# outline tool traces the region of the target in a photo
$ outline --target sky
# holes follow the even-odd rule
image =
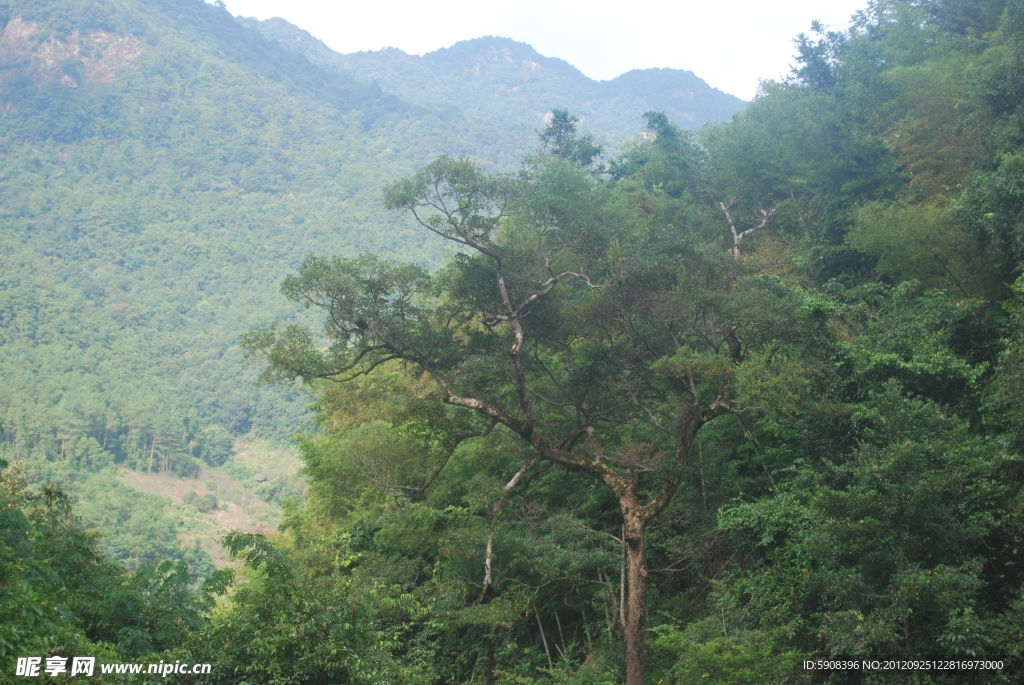
[[[412,54],[422,54],[472,38],[493,34],[528,43],[545,56],[562,58],[593,79],[608,80],[632,69],[666,67],[690,70],[715,87],[749,101],[755,94],[760,80],[777,78],[788,73],[794,54],[793,39],[798,33],[809,32],[812,19],[834,28],[845,28],[854,12],[865,7],[868,0],[674,0],[648,0],[640,2],[621,0],[390,0],[386,2],[319,0],[224,0],[231,14],[262,19],[278,16],[310,32],[339,53],[395,47]]]

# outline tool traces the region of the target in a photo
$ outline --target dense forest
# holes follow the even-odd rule
[[[1015,683],[1024,657],[1024,164],[1024,0],[874,0],[842,31],[816,25],[795,40],[795,68],[728,121],[689,131],[662,111],[646,112],[641,133],[618,149],[559,101],[528,142],[463,113],[405,101],[360,76],[307,61],[216,6],[129,1],[88,4],[9,3],[5,12],[0,336],[4,446],[0,493],[0,682],[12,681],[17,656],[94,655],[101,661],[213,663],[210,675],[175,676],[195,683],[628,683]],[[281,528],[269,536],[238,531],[223,539],[237,567],[215,572],[207,557],[167,539],[142,555],[118,557],[76,517],[114,468],[188,470],[230,460],[231,439],[254,431],[296,433],[309,493],[285,500]],[[998,660],[1001,670],[808,671],[805,659]],[[32,62],[40,49],[78,53],[56,73]],[[201,23],[206,42],[186,40]]]

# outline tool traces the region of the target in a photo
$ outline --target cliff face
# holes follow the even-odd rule
[[[29,80],[37,89],[59,84],[74,88],[89,85],[108,85],[115,80],[117,70],[134,62],[143,52],[142,42],[135,35],[118,35],[99,30],[83,32],[76,29],[61,37],[53,30],[34,21],[26,21],[17,16],[8,22],[0,39],[0,86],[16,80]]]

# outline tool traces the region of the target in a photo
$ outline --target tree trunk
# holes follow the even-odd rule
[[[152,474],[153,467],[154,463],[155,450],[157,442],[157,434],[155,431],[152,438],[151,446],[151,450],[150,455],[148,461],[148,473]]]
[[[644,652],[646,632],[647,609],[648,575],[644,546],[644,536],[647,522],[640,511],[633,507],[623,507],[625,523],[626,571],[626,600],[623,606],[626,677],[624,685],[644,685]]]

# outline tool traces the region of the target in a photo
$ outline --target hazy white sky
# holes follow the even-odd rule
[[[230,13],[264,19],[277,15],[305,29],[339,52],[351,52],[393,46],[413,54],[422,54],[463,40],[488,35],[499,35],[531,44],[540,54],[565,59],[593,79],[606,80],[635,68],[666,67],[689,69],[712,85],[747,100],[754,96],[759,79],[770,79],[788,73],[794,51],[792,40],[799,32],[809,32],[810,22],[817,19],[834,28],[846,28],[852,13],[866,5],[868,0],[716,0],[650,0],[642,1],[610,0],[391,0],[387,2],[319,0],[225,0]]]

